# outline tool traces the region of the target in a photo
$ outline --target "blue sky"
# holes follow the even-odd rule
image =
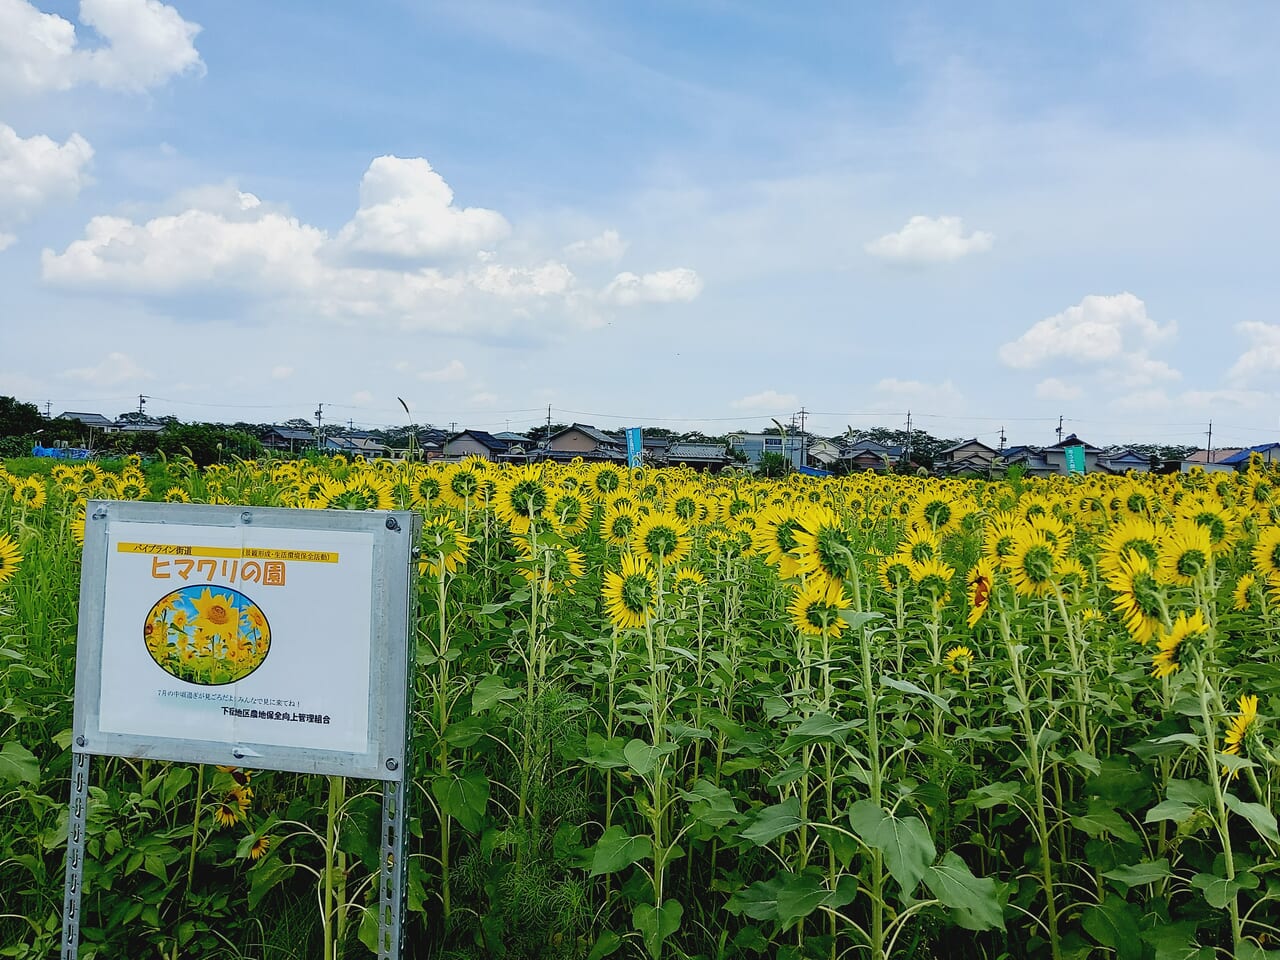
[[[912,422],[939,435],[1052,443],[1059,415],[1086,440],[1200,443],[1211,419],[1216,443],[1275,440],[1280,343],[1276,250],[1280,9],[1269,3],[904,4],[389,2],[362,4],[0,0],[0,392],[54,408],[120,413],[148,395],[148,412],[190,419],[281,421],[326,407],[326,419],[373,426],[403,423],[402,396],[418,421],[517,430],[547,416],[611,427],[643,421],[683,430],[762,426],[805,407],[817,432]]]

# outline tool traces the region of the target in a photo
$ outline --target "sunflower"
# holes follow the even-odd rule
[[[23,562],[23,556],[19,549],[16,541],[6,534],[0,534],[0,585],[15,575],[18,567]]]
[[[168,489],[164,495],[164,502],[168,502],[191,503],[191,497],[185,489],[176,486]]]
[[[672,591],[682,595],[697,591],[707,585],[707,578],[701,571],[691,565],[682,565],[675,570],[672,579]]]
[[[1251,554],[1254,569],[1261,578],[1272,582],[1280,580],[1280,527],[1268,527],[1261,532]]]
[[[1239,577],[1232,591],[1233,609],[1239,611],[1248,610],[1252,604],[1252,592],[1257,582],[1255,575],[1251,573],[1244,573]]]
[[[936,603],[945,601],[955,570],[937,558],[929,558],[921,561],[913,561],[910,568],[912,579],[920,593]]]
[[[1020,526],[1017,516],[1007,513],[996,513],[991,518],[984,531],[983,538],[983,555],[992,561],[994,567],[1007,570],[1012,553],[1017,532]]]
[[[419,574],[435,577],[440,575],[441,569],[450,574],[454,573],[467,562],[473,539],[462,532],[456,521],[445,515],[441,514],[424,521],[420,540],[421,548],[419,563]]]
[[[556,528],[562,536],[571,537],[583,532],[587,527],[591,518],[591,511],[581,494],[574,489],[565,489],[553,495],[547,512]]]
[[[234,637],[239,629],[240,612],[230,596],[223,594],[214,594],[206,587],[199,597],[192,596],[190,600],[197,613],[195,625],[203,627],[209,637]]]
[[[1185,586],[1194,585],[1197,576],[1207,571],[1212,555],[1211,539],[1208,529],[1189,520],[1181,520],[1176,523],[1168,537],[1162,542],[1158,573],[1163,582]]]
[[[47,501],[47,493],[45,484],[34,475],[18,482],[14,490],[14,496],[15,502],[25,505],[28,509],[37,510],[43,508]]]
[[[686,522],[696,523],[704,521],[708,513],[708,509],[696,486],[690,485],[682,485],[671,492],[667,499],[667,510]]]
[[[476,465],[488,462],[476,457],[470,457],[446,470],[440,497],[458,510],[464,510],[477,501],[477,497],[483,478],[483,468]]]
[[[1224,737],[1224,753],[1235,756],[1241,755],[1245,741],[1257,721],[1258,697],[1253,695],[1242,695],[1238,700],[1238,713],[1230,722]]]
[[[970,670],[974,659],[972,650],[966,646],[957,646],[949,650],[944,656],[944,664],[951,673],[959,675],[966,675]]]
[[[1160,637],[1157,651],[1153,657],[1153,667],[1152,676],[1162,679],[1171,675],[1179,669],[1184,651],[1183,644],[1190,639],[1204,634],[1208,628],[1201,611],[1197,609],[1189,619],[1185,613],[1180,613],[1171,628]]]
[[[1177,505],[1176,516],[1180,519],[1189,520],[1206,529],[1209,535],[1211,546],[1215,553],[1223,553],[1230,549],[1234,533],[1239,525],[1239,516],[1235,510],[1224,505],[1218,497],[1208,494],[1196,494],[1183,500]]]
[[[512,532],[518,535],[527,534],[533,523],[542,521],[551,497],[542,471],[533,464],[514,468],[499,480],[495,509],[499,517],[507,522]]]
[[[612,464],[602,463],[594,467],[589,477],[589,489],[598,497],[608,496],[618,491],[622,483],[622,473],[620,469]]]
[[[617,628],[642,627],[655,612],[657,601],[657,584],[652,568],[647,559],[628,553],[623,555],[620,572],[609,571],[605,573],[602,594],[610,620]]]
[[[412,507],[421,510],[427,509],[439,503],[443,496],[445,489],[445,482],[440,473],[432,467],[419,467],[411,484]],[[479,478],[472,477],[477,483]]]
[[[877,574],[880,583],[888,593],[893,593],[903,587],[911,581],[911,569],[913,561],[909,554],[901,551],[881,560]]]
[[[970,610],[967,620],[968,627],[972,628],[984,614],[990,603],[994,580],[994,568],[990,560],[979,560],[967,576],[967,594]]]
[[[908,532],[899,548],[903,552],[909,554],[914,562],[918,562],[939,558],[941,554],[941,545],[938,536],[927,527],[916,527]]]
[[[395,506],[391,483],[387,480],[369,473],[362,473],[358,475],[349,476],[347,480],[326,486],[322,499],[321,508],[328,509],[367,510],[388,510]]]
[[[231,827],[240,821],[243,811],[237,799],[229,793],[213,807],[213,817],[216,824],[220,827]]]
[[[515,542],[523,564],[518,568],[522,576],[531,583],[537,580],[545,583],[549,592],[554,594],[562,590],[572,592],[573,586],[585,574],[585,557],[581,550],[555,538],[531,542],[528,537],[518,537]]]
[[[825,581],[821,578],[814,578],[796,589],[788,609],[792,616],[792,622],[801,633],[806,635],[833,638],[839,636],[848,624],[839,614],[840,610],[847,609],[852,602],[844,596],[842,583],[835,581]]]
[[[602,532],[605,539],[610,543],[617,546],[622,546],[628,544],[639,522],[638,514],[631,505],[622,506],[611,504],[605,511],[602,521]]]
[[[1100,547],[1098,562],[1099,569],[1109,576],[1117,571],[1125,555],[1136,553],[1144,557],[1154,569],[1160,559],[1162,534],[1152,521],[1144,518],[1128,517],[1114,525],[1105,536]]]
[[[1009,564],[1013,585],[1019,595],[1037,597],[1046,595],[1052,588],[1055,578],[1055,567],[1058,560],[1057,548],[1043,532],[1024,525],[1015,535]]]
[[[632,536],[631,549],[635,553],[646,557],[654,563],[671,565],[678,563],[689,554],[692,541],[688,525],[673,514],[652,514],[639,522]]]
[[[269,851],[272,844],[272,838],[265,835],[255,835],[253,841],[248,850],[248,856],[255,861],[260,859]]]
[[[915,504],[910,515],[909,522],[913,528],[931,533],[937,538],[960,526],[961,513],[956,508],[954,497],[945,492],[925,494]]]
[[[814,505],[805,509],[800,524],[795,531],[800,572],[824,577],[830,581],[840,583],[853,577],[855,571],[854,546],[839,516],[826,506]]]
[[[1120,560],[1116,571],[1108,576],[1107,584],[1116,594],[1112,602],[1119,612],[1129,632],[1137,642],[1145,645],[1162,625],[1160,585],[1147,558],[1140,553],[1128,553]]]
[[[757,518],[757,523],[751,534],[757,553],[761,554],[767,562],[777,567],[780,579],[788,579],[797,575],[799,568],[799,559],[796,551],[798,544],[795,534],[801,520],[790,506],[775,506],[765,509]]]

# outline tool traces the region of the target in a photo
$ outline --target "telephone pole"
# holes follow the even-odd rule
[[[1214,451],[1212,445],[1212,421],[1210,420],[1208,424],[1207,439],[1207,460],[1210,464],[1214,462]]]
[[[912,461],[912,418],[911,411],[908,409],[906,420],[906,431],[905,460],[909,465]]]
[[[1002,425],[1000,432],[999,445],[999,450],[998,452],[1002,454],[1005,447],[1006,439],[1005,429]]]
[[[801,466],[807,466],[807,442],[806,423],[807,411],[803,406],[799,412],[800,424]]]
[[[1062,440],[1063,426],[1063,421],[1064,419],[1062,415],[1060,415],[1058,425],[1056,431],[1057,437],[1059,444]]]
[[[139,393],[138,402],[138,413],[141,417],[144,413],[144,409],[145,403],[149,398]]]
[[[316,421],[316,447],[318,451],[322,446],[322,417],[323,403],[318,403],[317,408],[314,414]]]

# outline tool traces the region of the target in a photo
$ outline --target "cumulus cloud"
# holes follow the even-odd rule
[[[0,0],[0,94],[63,90],[85,82],[107,88],[138,92],[159,86],[174,76],[204,68],[193,42],[201,27],[183,19],[176,9],[157,0],[82,0],[78,19],[106,42],[92,49],[81,48],[75,26],[63,17],[43,12],[26,0]]]
[[[897,411],[911,407],[926,413],[952,413],[960,407],[964,399],[961,392],[950,379],[937,384],[914,380],[906,380],[895,378],[884,378],[877,382],[873,388],[879,399],[872,404],[879,409]]]
[[[457,382],[466,378],[466,367],[460,360],[454,359],[442,367],[434,370],[425,371],[418,373],[418,379],[427,382]]]
[[[615,262],[621,259],[628,247],[628,243],[622,239],[618,231],[609,229],[590,239],[577,241],[566,246],[563,252],[567,258],[583,261]]]
[[[96,365],[65,370],[62,377],[79,380],[92,385],[108,387],[139,380],[152,379],[152,375],[126,354],[119,352],[111,352]]]
[[[1244,337],[1249,345],[1247,350],[1239,356],[1230,371],[1230,376],[1248,380],[1280,371],[1280,325],[1269,324],[1255,321],[1246,321],[1236,325],[1236,331]]]
[[[12,127],[0,122],[0,226],[23,222],[40,207],[53,200],[73,198],[88,181],[87,169],[94,150],[82,136],[73,133],[62,145],[42,134],[23,139]]]
[[[876,257],[895,262],[911,264],[923,264],[953,261],[970,254],[985,252],[991,248],[995,238],[993,234],[982,231],[975,231],[966,237],[963,232],[963,223],[961,217],[943,216],[935,218],[917,215],[910,218],[903,228],[864,245],[866,252]]]
[[[46,248],[41,256],[44,281],[67,287],[154,296],[209,292],[242,297],[250,304],[271,302],[340,323],[363,323],[484,338],[518,331],[536,338],[555,325],[599,326],[601,307],[692,299],[702,287],[696,272],[683,268],[643,275],[620,273],[602,294],[582,287],[570,267],[556,260],[505,262],[499,251],[438,264],[414,263],[402,257],[368,259],[373,252],[462,252],[507,231],[506,220],[494,212],[454,208],[449,187],[425,162],[383,157],[370,163],[356,216],[336,234],[303,222],[280,206],[227,183],[185,192],[174,210],[141,222],[118,216],[93,217],[82,236],[60,252]],[[403,209],[391,198],[405,196]],[[391,180],[401,185],[384,191]]]
[[[702,280],[695,271],[687,268],[677,268],[639,275],[631,272],[618,273],[602,292],[601,298],[606,302],[622,306],[629,306],[649,302],[688,302],[696,298],[702,290]]]
[[[482,208],[460,208],[453,205],[454,192],[425,159],[384,156],[374,159],[363,177],[360,188],[360,207],[353,218],[339,233],[337,242],[353,251],[415,260],[474,253],[510,235],[510,225],[500,213]]]
[[[799,406],[799,401],[796,395],[788,393],[784,394],[772,389],[768,389],[758,393],[743,397],[730,403],[732,407],[743,410],[764,411],[775,413],[784,410],[791,410]]]
[[[1030,369],[1048,361],[1068,361],[1095,365],[1115,362],[1174,335],[1177,326],[1172,322],[1162,326],[1149,316],[1142,300],[1128,292],[1115,295],[1088,295],[1078,304],[1035,324],[1018,338],[1000,347],[998,356],[1008,366],[1020,369]]]
[[[1034,390],[1035,396],[1040,399],[1052,401],[1068,401],[1078,399],[1083,392],[1080,386],[1067,383],[1057,377],[1050,377],[1038,383]]]
[[[4,251],[16,241],[16,236],[10,233],[6,233],[0,232],[0,252]]]

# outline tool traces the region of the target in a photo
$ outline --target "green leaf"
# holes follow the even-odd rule
[[[909,681],[901,680],[885,675],[881,675],[879,681],[882,687],[886,687],[910,695],[926,699],[945,713],[951,713],[945,700],[933,693]]]
[[[668,743],[658,746],[652,745],[638,739],[631,739],[622,750],[630,768],[639,776],[646,776],[654,770],[660,758],[673,752],[678,749],[677,745]]]
[[[1173,800],[1165,800],[1148,810],[1144,818],[1144,823],[1152,823],[1167,820],[1171,820],[1178,823],[1183,823],[1192,817],[1196,812],[1196,808],[1181,801]]]
[[[35,756],[25,747],[15,741],[8,741],[0,750],[0,785],[7,786],[24,782],[34,786],[38,786],[40,774],[39,764]]]
[[[660,956],[662,942],[679,929],[683,911],[680,901],[666,900],[657,908],[647,904],[637,904],[632,913],[633,927],[640,932],[651,957],[656,958]]]
[[[1084,815],[1073,817],[1071,821],[1074,826],[1091,836],[1096,838],[1108,835],[1125,842],[1135,843],[1139,841],[1137,833],[1128,821],[1103,801],[1095,798],[1090,801],[1088,810]]]
[[[434,777],[430,787],[442,813],[455,819],[469,832],[480,832],[490,792],[490,783],[483,774],[476,772],[464,776],[450,775]]]
[[[1241,873],[1231,880],[1208,873],[1198,873],[1190,880],[1191,886],[1201,890],[1206,901],[1210,906],[1219,909],[1225,908],[1230,900],[1242,889],[1256,889],[1261,881],[1252,873]]]
[[[472,693],[472,714],[480,713],[488,710],[499,702],[516,699],[522,695],[520,691],[507,687],[501,677],[491,674],[486,676],[477,683]]]
[[[835,743],[843,745],[845,740],[845,734],[854,728],[854,723],[847,721],[840,721],[827,714],[819,713],[807,717],[793,728],[788,734],[782,748],[783,755],[789,754],[800,748],[816,743]]]
[[[800,802],[798,797],[791,797],[781,803],[762,809],[751,824],[741,832],[740,836],[758,846],[763,846],[779,836],[799,828],[803,823],[800,813]]]
[[[171,806],[176,796],[190,784],[193,776],[192,767],[185,765],[172,767],[165,775],[161,789],[162,804],[167,807]]]
[[[1069,759],[1082,769],[1096,777],[1101,775],[1102,771],[1102,766],[1099,760],[1093,755],[1082,750],[1078,749],[1069,755]]]
[[[778,919],[784,930],[789,928],[821,906],[831,893],[823,884],[820,876],[807,872],[802,874],[787,874],[777,894],[777,907]]]
[[[730,898],[726,905],[728,911],[735,914],[744,914],[752,919],[764,921],[776,921],[778,917],[778,896],[783,884],[783,877],[779,875],[764,881],[758,881],[743,889],[736,891]]]
[[[864,627],[867,624],[879,619],[883,618],[883,614],[876,612],[868,612],[847,609],[839,611],[840,617],[856,629]]]
[[[1172,873],[1168,860],[1162,858],[1154,861],[1146,861],[1136,864],[1120,866],[1103,873],[1104,877],[1115,880],[1129,887],[1141,886],[1156,882],[1171,877]]]
[[[1098,905],[1092,906],[1085,910],[1081,919],[1082,926],[1098,943],[1116,951],[1117,960],[1142,960],[1142,946],[1138,923],[1133,913],[1134,906],[1113,896]]]
[[[250,910],[256,909],[262,898],[277,885],[292,876],[295,869],[295,864],[283,861],[279,856],[271,856],[253,868],[250,872],[251,881],[248,896],[248,906]]]
[[[740,815],[728,790],[701,779],[695,782],[691,791],[679,790],[679,796],[689,803],[689,817],[714,828],[724,826],[738,819]]]
[[[922,879],[936,898],[944,905],[952,909],[955,922],[961,927],[968,930],[1003,929],[1004,923],[1002,909],[997,897],[995,881],[989,877],[979,878],[974,876],[965,861],[952,851],[948,851],[937,865],[928,868]]]
[[[1213,960],[1215,953],[1211,947],[1203,947],[1196,941],[1197,925],[1194,921],[1183,921],[1172,923],[1159,923],[1141,933],[1142,940],[1153,947],[1155,952],[1155,960]]]
[[[623,942],[622,937],[612,931],[605,931],[598,939],[587,956],[587,960],[602,960],[616,952]]]
[[[1234,956],[1234,960],[1280,960],[1280,950],[1267,950],[1249,940],[1242,940]]]
[[[1226,806],[1234,812],[1248,821],[1262,837],[1274,843],[1280,843],[1280,834],[1277,830],[1277,819],[1269,808],[1258,803],[1246,802],[1228,791],[1223,798]]]
[[[915,817],[897,818],[870,800],[861,800],[852,806],[849,813],[850,826],[863,840],[883,854],[886,867],[907,895],[912,895],[937,856],[936,849],[925,824]]]
[[[623,827],[615,824],[607,829],[600,839],[589,851],[591,855],[591,877],[615,872],[652,855],[652,843],[648,835],[630,836]]]
[[[998,806],[1009,805],[1013,804],[1020,796],[1021,784],[1010,782],[1000,782],[976,788],[969,793],[968,800],[973,803],[977,809],[983,810]]]

